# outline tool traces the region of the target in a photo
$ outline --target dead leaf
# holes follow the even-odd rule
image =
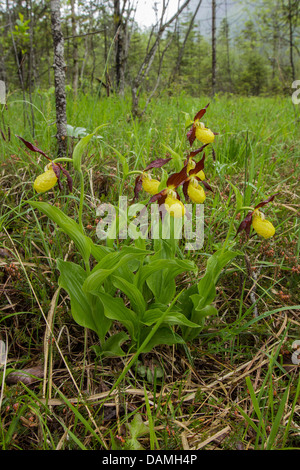
[[[12,372],[8,375],[6,379],[6,383],[12,385],[17,383],[20,382],[24,383],[26,385],[30,385],[35,382],[39,379],[43,377],[43,368],[40,366],[36,366],[30,368]]]
[[[5,258],[11,257],[11,253],[6,249],[4,248],[0,248],[0,257]]]

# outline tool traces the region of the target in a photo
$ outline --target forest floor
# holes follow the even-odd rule
[[[34,107],[22,102],[17,95],[8,96],[8,108],[2,110],[0,154],[0,314],[0,438],[2,450],[33,450],[64,449],[227,450],[300,449],[300,378],[293,347],[300,341],[300,274],[299,111],[289,97],[261,98],[218,96],[213,99],[163,95],[151,103],[144,118],[132,120],[129,100],[110,97],[79,96],[76,102],[68,95],[69,155],[78,141],[78,132],[90,133],[98,126],[104,124],[84,155],[83,170],[86,193],[83,221],[87,233],[96,243],[97,207],[102,202],[118,204],[118,195],[126,195],[132,201],[136,174],[123,178],[124,164],[130,171],[143,170],[153,159],[186,156],[189,151],[186,126],[198,111],[211,101],[203,122],[217,134],[214,142],[215,160],[209,147],[206,154],[205,173],[213,191],[207,193],[205,204],[205,231],[203,248],[187,255],[198,267],[197,279],[190,272],[177,277],[178,290],[200,280],[208,258],[224,244],[236,203],[235,187],[243,197],[244,206],[253,206],[276,193],[274,201],[263,208],[263,212],[276,228],[275,236],[266,240],[252,233],[248,241],[243,233],[231,238],[232,247],[243,252],[220,274],[214,303],[219,315],[207,318],[199,335],[190,344],[160,345],[141,355],[115,389],[114,384],[132,357],[131,353],[121,357],[103,357],[97,353],[98,337],[95,332],[78,325],[71,316],[68,294],[58,287],[57,259],[76,259],[75,245],[44,216],[26,203],[30,198],[51,203],[72,217],[79,198],[79,180],[70,163],[66,166],[73,178],[73,194],[55,188],[41,195],[34,194],[33,181],[47,163],[41,154],[30,152],[15,135],[21,136],[52,156],[55,148],[55,110],[53,94],[37,92],[33,98]],[[236,216],[235,231],[247,211]],[[114,321],[112,329],[118,332],[123,326]],[[47,324],[52,330],[51,341]]]

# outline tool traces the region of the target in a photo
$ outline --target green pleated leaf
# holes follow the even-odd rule
[[[192,262],[187,260],[161,259],[157,259],[146,265],[141,268],[139,273],[138,284],[140,291],[145,281],[155,297],[156,302],[164,304],[168,304],[174,297],[176,290],[176,285],[175,280],[176,276],[184,272],[195,271],[196,269],[195,264]]]
[[[186,326],[192,328],[198,328],[199,325],[187,319],[182,313],[175,311],[170,311],[166,316],[164,320],[164,324],[175,325],[181,325]],[[161,309],[156,308],[150,309],[145,312],[141,322],[148,326],[149,326],[157,322],[161,318],[164,313]]]
[[[123,300],[119,298],[114,298],[108,294],[102,292],[98,292],[97,295],[101,301],[103,305],[105,315],[108,319],[118,321],[127,329],[130,335],[132,340],[137,340],[137,336],[139,327],[138,319],[135,313],[124,305]]]
[[[80,252],[86,263],[90,256],[92,248],[93,243],[91,239],[84,235],[80,229],[79,225],[72,219],[65,214],[60,209],[45,202],[35,202],[28,202],[33,207],[46,215],[54,222],[58,225],[61,230],[69,236],[71,240],[73,240],[77,248]]]
[[[144,348],[142,353],[146,353],[150,351],[158,345],[164,344],[168,345],[179,344],[186,344],[182,337],[167,327],[162,327],[157,330]],[[152,329],[152,327],[146,327],[141,331],[140,344],[144,341]]]
[[[129,337],[126,332],[122,331],[118,333],[109,337],[101,346],[95,346],[91,348],[95,351],[95,353],[103,357],[121,357],[126,355],[126,353],[122,350],[121,345],[129,339]]]
[[[86,148],[90,141],[94,136],[100,128],[101,128],[108,124],[104,124],[100,126],[99,126],[90,134],[82,138],[76,145],[73,151],[73,165],[75,170],[80,171],[81,171],[81,164],[82,156]]]
[[[101,261],[96,265],[86,280],[83,287],[84,291],[97,294],[101,288],[104,282],[110,275],[114,273],[120,277],[125,276],[126,280],[130,280],[133,281],[132,273],[127,269],[130,262],[144,257],[150,253],[145,250],[141,250],[133,247],[125,247],[119,252],[110,253],[103,257]]]
[[[75,263],[64,261],[58,258],[57,263],[60,274],[58,282],[60,286],[69,294],[71,306],[71,313],[76,323],[83,327],[89,328],[97,333],[101,341],[104,341],[105,336],[111,325],[111,321],[104,315],[104,310],[102,304],[97,297],[87,295],[82,291],[82,286],[87,276],[87,274],[83,268]]]
[[[130,301],[131,308],[137,313],[139,317],[143,317],[141,316],[145,313],[146,303],[143,296],[136,286],[135,286],[130,282],[123,278],[112,275],[112,282],[116,288],[122,291]]]

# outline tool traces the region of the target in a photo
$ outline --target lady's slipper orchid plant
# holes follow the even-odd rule
[[[135,180],[135,185],[134,192],[135,196],[134,199],[137,199],[141,188],[143,188],[143,190],[151,195],[157,194],[160,183],[157,179],[153,179],[148,172],[151,169],[156,168],[160,168],[171,160],[171,158],[164,159],[160,158],[151,162],[142,172]]]
[[[146,172],[153,168],[157,168],[161,167],[170,161],[171,157],[166,159],[158,159],[150,163],[136,179],[134,191],[135,197],[137,200],[140,189],[142,188],[152,196],[148,203],[156,202],[157,201],[160,206],[176,218],[182,217],[185,213],[185,209],[178,194],[175,190],[184,180],[184,175],[186,175],[186,168],[184,167],[182,172],[170,176],[166,182],[167,187],[158,192],[160,181],[151,178],[151,176]]]
[[[237,234],[242,231],[245,230],[248,239],[250,233],[251,225],[256,233],[262,237],[266,239],[273,237],[275,233],[275,228],[271,222],[265,219],[264,214],[258,209],[264,206],[270,202],[274,200],[275,196],[279,193],[277,193],[270,197],[266,200],[261,202],[255,206],[253,211],[249,212],[242,222],[240,224],[237,230]]]
[[[63,167],[59,161],[67,161],[72,160],[67,158],[60,158],[52,160],[41,150],[36,146],[17,135],[16,137],[20,139],[31,151],[39,153],[49,160],[50,162],[45,168],[44,173],[40,174],[35,180],[33,186],[37,193],[40,193],[48,191],[58,184],[60,191],[62,188],[62,184],[60,178],[61,171],[66,177],[69,192],[72,192],[73,183],[72,178],[67,170]]]
[[[169,240],[153,236],[153,248],[143,241],[143,236],[135,246],[120,243],[121,237],[114,243],[110,243],[113,238],[107,237],[107,247],[94,242],[85,232],[82,220],[84,197],[84,181],[81,163],[83,152],[96,130],[77,143],[73,153],[73,159],[59,158],[52,160],[41,150],[19,137],[30,150],[42,154],[50,161],[43,174],[37,177],[34,184],[36,191],[46,191],[60,183],[60,172],[67,176],[68,188],[72,191],[72,179],[59,163],[72,160],[74,169],[79,173],[81,183],[78,210],[78,223],[56,206],[43,201],[29,201],[31,207],[47,215],[72,239],[82,258],[79,263],[58,259],[57,264],[60,273],[59,286],[69,294],[72,317],[78,324],[97,333],[100,343],[98,350],[100,357],[125,356],[126,352],[120,347],[126,342],[127,351],[134,354],[111,389],[116,389],[140,355],[149,352],[157,344],[187,344],[199,335],[206,317],[218,314],[213,302],[216,295],[216,284],[223,268],[240,253],[227,248],[235,221],[235,212],[224,244],[210,258],[204,274],[198,282],[179,292],[176,278],[180,273],[193,272],[198,277],[198,268],[194,261],[182,259],[182,253],[178,256],[177,249],[179,241],[175,220],[170,225]],[[178,193],[181,185],[185,198],[202,205],[206,197],[203,187],[210,190],[204,171],[205,153],[197,163],[194,158],[214,140],[214,133],[198,123],[206,111],[207,106],[196,114],[192,128],[187,135],[191,146],[195,139],[203,141],[203,146],[189,153],[180,171],[163,179],[164,185],[149,174],[151,169],[160,168],[171,160],[161,158],[152,162],[142,171],[124,172],[124,178],[131,174],[138,174],[135,182],[134,199],[138,199],[141,188],[151,195],[148,203],[158,202],[162,217],[167,212],[175,218],[189,217]],[[273,200],[273,195],[253,208],[239,226],[238,231],[245,230],[248,236],[252,225],[257,233],[266,238],[274,235],[275,229],[271,223],[265,220],[259,209]],[[108,334],[114,321],[120,323],[128,332],[121,330],[114,334]]]
[[[187,166],[187,177],[183,185],[183,191],[186,199],[190,198],[191,201],[200,204],[204,203],[206,196],[205,192],[202,186],[198,183],[201,182],[208,190],[213,191],[209,184],[205,180],[204,165],[205,157],[204,153],[201,160],[197,163],[192,159],[196,154],[203,150],[204,146],[195,151],[190,153],[188,157],[186,162]]]
[[[179,173],[175,173],[170,175],[166,183],[167,187],[158,193],[152,196],[148,203],[158,202],[159,206],[166,210],[169,214],[175,218],[182,218],[185,214],[185,208],[176,189],[183,184],[187,176],[186,171],[186,164]]]
[[[205,201],[206,197],[205,191],[199,183],[200,182],[208,189],[212,191],[211,187],[205,180],[204,166],[205,154],[197,164],[193,158],[205,148],[207,143],[200,148],[190,153],[184,162],[184,166],[180,172],[170,175],[166,183],[166,187],[159,192],[158,191],[160,183],[158,180],[152,178],[147,172],[150,169],[156,167],[162,167],[165,163],[169,162],[172,158],[164,159],[159,159],[150,163],[142,173],[136,179],[134,192],[136,200],[141,188],[152,195],[148,203],[158,202],[161,209],[166,211],[172,216],[176,218],[180,218],[184,216],[186,212],[184,206],[176,189],[182,185],[184,194],[186,201],[189,197],[192,202],[201,204]]]
[[[209,103],[196,114],[194,118],[192,127],[187,134],[187,137],[191,147],[196,139],[205,144],[209,144],[214,142],[215,137],[216,133],[205,127],[204,123],[199,120],[204,116],[209,105]]]
[[[206,200],[206,195],[203,187],[199,185],[200,181],[208,189],[212,191],[210,185],[205,181],[204,166],[205,154],[202,159],[197,163],[192,159],[212,142],[217,134],[208,129],[200,120],[205,113],[209,103],[195,115],[192,127],[187,135],[191,147],[196,138],[204,144],[201,148],[190,153],[185,162],[182,170],[178,173],[171,175],[166,182],[167,187],[158,192],[160,184],[158,180],[152,178],[147,172],[151,169],[161,167],[172,158],[155,160],[146,167],[140,175],[136,178],[134,192],[134,200],[138,198],[139,192],[142,188],[152,196],[148,203],[158,202],[159,206],[164,209],[174,217],[179,218],[185,216],[185,208],[176,189],[182,185],[185,198],[190,200],[198,204],[202,204]]]

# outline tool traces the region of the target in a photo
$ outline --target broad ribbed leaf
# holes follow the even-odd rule
[[[111,320],[119,321],[128,331],[130,335],[132,340],[137,340],[139,325],[138,319],[135,313],[124,305],[123,300],[119,298],[114,298],[108,294],[102,292],[98,292],[97,295],[101,301],[103,305],[104,311],[105,316]]]
[[[141,352],[146,353],[150,351],[158,345],[164,344],[168,345],[179,344],[186,344],[182,337],[167,327],[162,327],[157,330]],[[149,326],[151,327],[146,327],[142,329],[141,334],[140,341],[141,345],[151,331],[153,327]]]
[[[96,294],[99,292],[104,281],[113,273],[121,277],[126,276],[127,280],[133,280],[132,275],[128,268],[129,263],[136,260],[144,257],[150,253],[148,251],[139,249],[134,247],[125,247],[119,252],[113,252],[106,255],[102,259],[95,267],[85,282],[83,287],[84,291]]]
[[[90,134],[82,138],[76,145],[73,152],[73,165],[75,170],[80,171],[81,171],[81,162],[82,156],[87,146],[98,130],[107,124],[99,126]]]
[[[118,333],[111,336],[100,346],[96,346],[93,348],[95,352],[103,357],[121,357],[126,355],[126,353],[121,349],[122,344],[128,340],[129,340],[129,337],[125,331],[122,331]]]
[[[144,281],[147,280],[147,284],[153,293],[155,298],[155,301],[164,304],[168,304],[174,297],[176,290],[176,285],[175,280],[176,276],[184,272],[196,271],[196,267],[194,263],[188,260],[176,260],[158,259],[141,268],[139,283],[140,287]]]
[[[20,139],[26,146],[26,147],[30,149],[31,151],[40,153],[41,154],[47,158],[49,160],[51,160],[43,151],[31,143],[27,141],[20,136],[16,135],[16,137]]]
[[[240,252],[235,252],[228,250],[223,252],[223,250],[221,249],[217,251],[208,259],[207,263],[206,272],[212,272],[213,278],[214,283],[216,283],[220,274],[223,269],[231,260],[240,255],[244,255]]]
[[[113,275],[112,278],[112,282],[116,288],[122,291],[130,301],[131,308],[137,313],[139,317],[143,317],[141,316],[145,313],[146,303],[143,296],[139,290],[135,285],[123,278]]]
[[[38,202],[28,202],[32,207],[42,212],[50,218],[54,222],[59,226],[61,230],[69,236],[74,242],[76,246],[80,252],[86,263],[90,256],[93,243],[89,238],[82,233],[79,226],[76,222],[61,211],[60,209],[45,202]]]
[[[191,300],[193,301],[195,309],[199,310],[210,304],[215,299],[216,293],[216,289],[212,273],[207,271],[205,275],[198,284],[198,288],[199,294],[195,294],[191,296]]]
[[[197,328],[198,324],[194,323],[186,318],[182,313],[175,311],[171,311],[165,316],[164,323],[171,325],[181,325],[186,326],[192,328]],[[164,313],[161,309],[156,308],[150,309],[146,311],[142,319],[142,323],[148,326],[152,325],[160,319]]]
[[[64,261],[58,258],[57,265],[60,272],[59,285],[69,294],[71,306],[71,312],[74,319],[80,326],[88,328],[96,332],[98,335],[101,341],[104,341],[105,336],[110,327],[111,322],[104,314],[103,306],[97,297],[85,294],[82,289],[82,286],[87,276],[85,270],[75,263]]]

